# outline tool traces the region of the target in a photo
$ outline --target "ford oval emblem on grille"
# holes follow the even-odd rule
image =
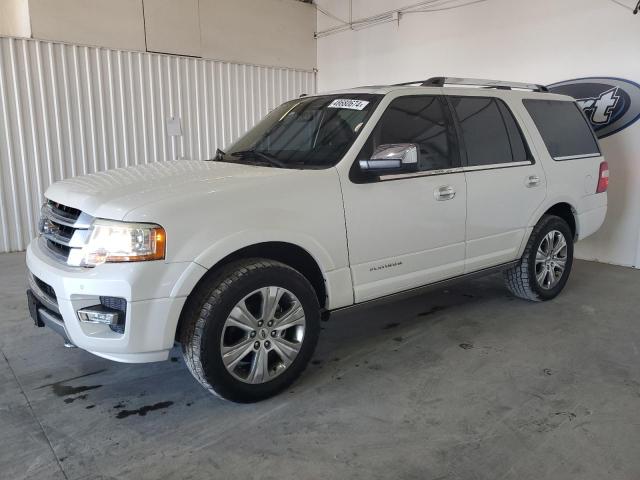
[[[550,92],[572,96],[578,103],[591,123],[598,138],[604,138],[614,134],[628,127],[640,118],[640,85],[632,81],[618,78],[606,77],[590,77],[565,81],[553,84],[548,87]]]

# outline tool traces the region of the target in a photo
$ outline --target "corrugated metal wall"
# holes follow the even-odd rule
[[[172,159],[203,159],[212,157],[217,147],[224,148],[273,108],[284,101],[315,90],[315,76],[313,72],[222,62],[192,58],[105,49],[40,41],[0,37],[0,252],[23,250],[35,233],[43,193],[51,183],[64,178],[119,167]],[[167,135],[166,123],[169,118],[179,118],[182,136]]]

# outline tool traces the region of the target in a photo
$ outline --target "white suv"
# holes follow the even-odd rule
[[[35,323],[58,330],[69,346],[77,346],[102,357],[123,362],[165,361],[176,341],[182,345],[185,361],[196,379],[211,392],[229,400],[247,402],[268,398],[291,384],[306,367],[318,339],[320,318],[335,310],[419,292],[448,281],[502,270],[512,294],[530,300],[550,300],[562,290],[571,271],[574,242],[593,234],[604,221],[607,205],[608,168],[586,118],[572,98],[549,93],[538,85],[464,79],[436,78],[411,84],[367,87],[298,98],[280,106],[213,161],[171,161],[109,171],[58,182],[47,190],[38,237],[27,249],[29,308]]]

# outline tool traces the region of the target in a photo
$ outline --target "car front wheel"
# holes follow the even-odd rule
[[[319,328],[319,304],[314,289],[302,274],[282,263],[264,259],[249,259],[230,264],[218,274],[205,281],[188,304],[180,337],[185,362],[196,379],[211,392],[225,399],[238,402],[255,402],[274,395],[291,385],[306,367],[316,346]]]

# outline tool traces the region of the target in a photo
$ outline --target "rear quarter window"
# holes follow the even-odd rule
[[[586,119],[577,104],[569,101],[526,99],[522,101],[533,120],[551,156],[556,160],[566,160],[584,157],[600,156],[600,150],[594,134]]]

